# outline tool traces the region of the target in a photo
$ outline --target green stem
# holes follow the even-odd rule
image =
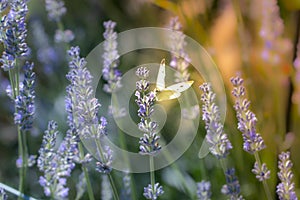
[[[20,130],[20,127],[19,126],[17,127],[18,131],[18,153],[20,158],[21,156],[22,160],[22,165],[19,169],[19,191],[20,193],[24,193],[24,179],[25,181],[24,172],[24,166],[25,168],[24,164],[23,147],[22,134]],[[18,199],[20,200],[23,198],[20,196],[18,196]]]
[[[263,186],[268,200],[272,200],[273,199],[271,195],[270,190],[267,183],[265,179],[263,181]],[[254,154],[256,162],[258,163],[258,166],[261,170],[261,166],[262,166],[258,152],[255,152]]]
[[[152,190],[154,190],[155,180],[154,164],[154,159],[152,155],[151,154],[149,158],[150,164],[150,178],[151,182]],[[155,200],[154,198],[151,200]]]
[[[127,151],[127,147],[123,131],[122,130],[118,128],[119,138],[120,145],[123,150],[124,150],[123,156],[125,159],[126,165],[130,170],[131,166],[128,157],[128,156],[125,152],[126,149]],[[130,180],[131,196],[132,200],[137,200],[136,193],[135,181],[134,181],[132,173],[130,173],[129,176],[130,176]],[[113,97],[115,97],[116,96],[112,96],[112,101],[113,101],[116,108],[119,108],[119,104],[117,99]],[[114,113],[114,110],[113,111]]]
[[[108,174],[109,179],[111,187],[113,191],[114,198],[115,200],[119,200],[118,193],[114,183],[114,181],[111,175],[112,174]],[[103,162],[105,162],[103,150],[101,146],[101,144],[99,140],[96,140],[96,142],[97,150],[100,156],[100,160],[101,158]]]
[[[109,180],[111,186],[113,191],[113,195],[115,200],[119,200],[119,199],[116,187],[115,186],[114,181],[111,174],[108,174]]]
[[[27,150],[26,139],[25,134],[27,133],[22,133],[21,128],[18,124],[17,128],[18,136],[18,150],[19,158],[23,159],[22,160],[22,165],[20,169],[19,170],[19,189],[20,193],[24,193],[25,182],[27,167]],[[14,68],[13,67],[10,71],[9,69],[9,77],[11,85],[13,99],[15,100],[16,98],[19,94],[19,70],[17,62],[17,60],[16,60]],[[21,195],[20,197],[19,195],[18,199],[22,199]],[[16,107],[15,105],[15,109],[16,111]]]
[[[87,167],[86,168],[85,164],[83,164],[81,166],[83,173],[84,171],[85,180],[86,178],[87,189],[88,195],[90,200],[95,200],[93,193],[93,191],[90,180]],[[83,147],[81,143],[81,141],[78,145],[79,149],[79,151],[81,159],[85,158],[84,157],[84,152]]]

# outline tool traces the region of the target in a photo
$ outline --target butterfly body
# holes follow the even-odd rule
[[[189,88],[190,88],[194,81],[189,81],[177,83],[167,87],[165,87],[165,78],[166,74],[165,69],[165,60],[163,59],[160,65],[159,71],[158,73],[155,91],[156,93],[157,101],[161,101],[175,99],[179,97],[180,97],[181,93]]]

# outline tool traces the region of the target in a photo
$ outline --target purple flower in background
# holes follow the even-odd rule
[[[48,11],[48,16],[49,20],[53,21],[58,22],[62,19],[61,18],[66,12],[67,11],[62,0],[45,0],[45,5],[47,13]]]
[[[72,41],[73,39],[74,41],[75,36],[71,30],[63,30],[65,31],[60,30],[56,30],[56,32],[54,38],[55,42],[58,43],[65,42],[63,43],[68,43]]]
[[[103,58],[103,67],[102,71],[103,75],[103,79],[107,82],[104,86],[103,89],[105,92],[110,93],[115,89],[117,89],[121,87],[122,86],[120,82],[121,76],[121,72],[117,69],[119,61],[119,56],[117,48],[117,34],[114,30],[116,23],[112,21],[107,21],[105,22],[104,23],[105,31],[103,34],[105,40],[104,43],[104,52],[102,56]]]
[[[223,130],[223,126],[220,121],[220,115],[219,108],[216,104],[215,102],[215,98],[216,94],[212,91],[211,84],[209,83],[205,83],[200,86],[200,89],[204,92],[201,96],[201,101],[203,102],[202,111],[202,119],[204,120],[205,124],[205,128],[207,132],[206,137],[207,141],[210,145],[210,152],[219,159],[224,158],[229,154],[229,150],[232,149],[232,145],[228,139],[227,135]]]
[[[280,171],[278,173],[278,178],[279,178],[281,182],[277,185],[277,189],[276,191],[280,200],[296,200],[298,199],[295,192],[295,185],[292,179],[293,179],[293,175],[294,176],[291,170],[293,165],[293,164],[290,159],[290,152],[281,152],[279,156],[278,167]]]
[[[211,193],[211,185],[209,181],[202,181],[198,183],[197,184],[197,198],[200,200],[210,200],[212,194]]]
[[[235,174],[235,169],[233,168],[226,170],[225,175],[227,184],[222,186],[221,192],[226,195],[230,196],[232,200],[233,199],[241,200],[244,198],[238,194],[240,194],[240,185],[238,180]]]
[[[3,16],[1,20],[0,31],[1,32],[0,36],[0,40],[4,46],[4,51],[0,60],[1,63],[3,64],[2,67],[4,71],[7,71],[15,67],[16,67],[16,59],[19,58],[26,57],[30,52],[26,42],[25,41],[27,35],[27,31],[26,27],[25,18],[28,11],[27,5],[25,0],[15,0],[10,3],[11,8],[7,15]]]
[[[144,189],[144,193],[143,194],[146,199],[149,199],[154,200],[158,199],[158,196],[162,195],[164,192],[162,186],[159,185],[159,183],[155,183],[153,188],[151,184],[149,184],[147,188],[146,186]]]
[[[48,74],[52,74],[55,68],[55,67],[59,66],[60,61],[61,62],[62,58],[56,48],[50,45],[48,35],[47,35],[43,26],[41,22],[37,20],[34,21],[30,23],[32,32],[34,38],[33,42],[36,48],[37,56],[38,61],[42,64],[43,64],[44,69],[44,73],[48,75]]]
[[[236,116],[238,120],[238,128],[242,133],[244,142],[243,149],[249,153],[253,154],[254,153],[259,151],[265,148],[265,145],[263,139],[260,134],[256,132],[256,127],[257,119],[255,115],[252,111],[249,110],[250,105],[250,101],[245,98],[245,88],[243,85],[243,79],[238,76],[230,79],[234,87],[233,91],[232,92],[233,95],[236,99],[234,106],[234,108],[236,112]]]
[[[280,16],[280,12],[279,7],[276,0],[263,0],[258,2],[262,4],[261,7],[261,20],[262,20],[261,24],[260,35],[263,40],[263,48],[261,56],[264,60],[273,62],[273,63],[277,64],[280,60],[279,54],[285,53],[290,50],[292,46],[290,41],[286,38],[283,38],[282,36],[284,32],[284,25],[283,21]]]
[[[32,128],[35,110],[34,99],[35,101],[35,74],[33,71],[33,64],[26,62],[24,66],[24,81],[20,84],[20,88],[19,95],[16,97],[15,102],[15,107],[14,120],[15,124],[19,125],[21,130],[28,130]]]
[[[172,52],[171,57],[172,55],[172,58],[170,62],[170,66],[176,69],[175,76],[175,82],[181,82],[188,81],[190,76],[189,71],[188,73],[188,68],[190,60],[189,56],[187,54],[184,49],[186,45],[185,38],[185,36],[182,31],[182,26],[179,21],[178,17],[175,17],[170,20],[170,23],[168,27],[169,28],[173,31],[170,35],[170,45]]]

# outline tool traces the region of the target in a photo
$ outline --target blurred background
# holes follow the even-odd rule
[[[140,27],[167,27],[171,18],[177,16],[183,27],[182,31],[204,47],[217,65],[223,78],[227,95],[227,112],[225,124],[225,131],[228,135],[234,147],[230,154],[230,165],[236,167],[237,173],[241,186],[241,192],[246,199],[260,199],[264,194],[263,188],[251,172],[254,161],[253,157],[242,150],[242,135],[237,129],[237,122],[233,108],[233,101],[231,91],[230,77],[240,73],[245,80],[248,97],[251,101],[251,109],[257,115],[258,121],[257,127],[267,146],[261,153],[262,160],[267,163],[272,172],[271,178],[268,183],[275,198],[275,189],[278,182],[277,175],[277,154],[284,150],[290,150],[293,163],[294,179],[298,196],[300,195],[299,185],[300,177],[300,157],[297,155],[300,149],[300,67],[293,63],[297,57],[297,44],[299,39],[300,17],[300,0],[282,0],[278,1],[268,0],[96,0],[74,1],[65,0],[65,6],[68,12],[61,18],[65,29],[71,29],[76,37],[70,44],[80,46],[82,56],[87,56],[90,51],[103,40],[103,22],[110,19],[118,23],[115,31],[119,32]],[[40,147],[43,133],[49,120],[53,119],[58,122],[60,131],[64,133],[67,128],[64,106],[65,88],[68,84],[65,76],[69,69],[65,56],[66,46],[55,42],[54,37],[57,24],[48,20],[44,1],[38,0],[29,0],[29,12],[27,20],[28,34],[27,41],[31,50],[31,59],[35,64],[35,71],[37,75],[36,94],[36,114],[33,131],[28,135],[29,151],[36,155]],[[7,75],[1,70],[0,83],[0,181],[17,189],[18,175],[15,163],[17,156],[17,137],[16,128],[13,122],[13,104],[6,95],[5,90],[8,84]],[[187,183],[192,188],[194,183],[205,179],[211,181],[213,194],[212,199],[223,199],[220,190],[225,181],[223,173],[218,161],[210,155],[203,159],[198,158],[198,152],[205,134],[204,124],[201,120],[197,136],[193,144],[175,164],[184,175]],[[182,187],[180,178],[174,175],[173,166],[156,172],[158,179],[164,187],[165,193],[160,199],[189,199],[188,195]],[[29,170],[28,193],[37,198],[43,198],[43,192],[38,182],[39,173],[38,168],[34,167]],[[136,66],[147,57],[147,53],[138,52],[126,58],[121,58],[119,68],[124,73],[129,69]],[[135,174],[137,195],[142,196],[143,188],[148,182],[148,174]],[[91,169],[94,191],[100,193],[100,175]],[[199,78],[194,86],[196,92],[202,80],[195,71],[191,69],[192,77]],[[68,184],[74,189],[77,178],[72,178]],[[122,179],[122,173],[114,172],[116,179]],[[154,52],[168,57],[165,52]],[[121,188],[121,180],[116,187]],[[75,198],[71,191],[70,199]],[[102,114],[106,115],[104,109]]]

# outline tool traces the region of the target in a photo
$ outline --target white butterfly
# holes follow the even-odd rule
[[[161,62],[159,70],[157,77],[155,92],[157,93],[156,99],[157,97],[157,101],[161,101],[175,99],[179,97],[180,97],[181,93],[191,87],[191,86],[194,82],[195,81],[190,81],[182,82],[175,84],[172,85],[168,87],[165,87],[165,78],[166,74],[165,67],[165,60],[164,58]]]

